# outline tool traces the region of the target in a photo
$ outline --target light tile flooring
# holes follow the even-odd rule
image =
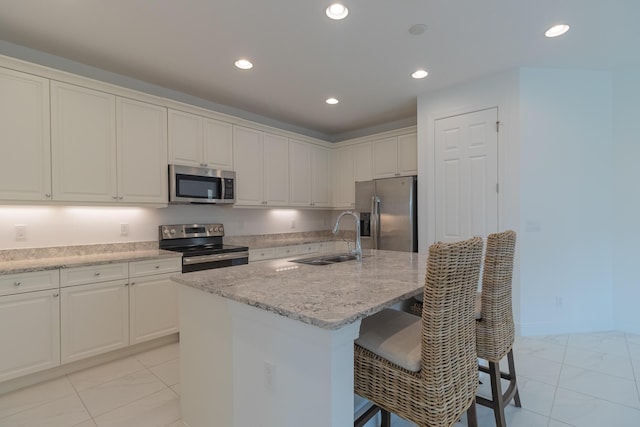
[[[640,427],[640,336],[618,332],[599,333],[517,338],[515,346],[515,361],[523,408],[517,408],[512,405],[506,410],[508,427]],[[142,427],[148,426],[169,427],[181,427],[179,398],[180,390],[178,362],[180,349],[176,343],[0,396],[0,427],[28,426],[67,427],[111,426]],[[478,405],[479,427],[495,427],[492,411]],[[393,427],[408,427],[414,425],[396,418]],[[484,395],[489,381],[484,381],[480,392]],[[455,427],[466,426],[464,420]]]

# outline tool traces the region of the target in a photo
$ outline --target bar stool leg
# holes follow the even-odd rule
[[[514,398],[514,403],[516,407],[521,407],[521,403],[519,394],[519,390],[517,388],[517,383],[515,369],[514,359],[513,352],[512,348],[507,355],[509,371],[509,377],[511,387],[516,386]]]
[[[503,397],[501,383],[501,375],[499,363],[489,362],[489,372],[493,399],[492,404],[497,427],[506,427],[506,423],[504,415],[505,404]]]

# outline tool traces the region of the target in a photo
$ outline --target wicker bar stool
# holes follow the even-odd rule
[[[488,367],[480,365],[479,370],[490,375],[492,396],[491,400],[478,396],[476,401],[482,405],[493,409],[497,427],[506,427],[504,412],[506,406],[512,399],[517,407],[521,407],[521,403],[517,385],[513,352],[515,333],[512,310],[512,278],[516,236],[514,231],[509,230],[501,233],[491,234],[487,237],[481,297],[482,301],[481,308],[481,318],[477,323],[476,330],[477,334],[476,343],[478,358],[488,361]],[[499,363],[506,355],[508,360],[508,372],[501,372]],[[506,391],[502,392],[501,378],[508,380],[509,385]]]
[[[475,397],[478,385],[474,306],[482,256],[482,238],[476,238],[454,243],[437,243],[430,246],[424,290],[424,315],[419,317],[406,313],[388,309],[366,319],[362,322],[360,335],[354,347],[354,392],[377,405],[358,419],[353,425],[360,426],[380,407],[383,412],[383,426],[389,426],[389,411],[424,427],[452,427],[466,410],[469,427],[477,427]]]

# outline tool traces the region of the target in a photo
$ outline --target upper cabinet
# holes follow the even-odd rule
[[[330,207],[330,173],[329,150],[323,147],[291,139],[289,141],[289,160],[290,206],[313,207]]]
[[[0,199],[22,201],[45,201],[51,199],[51,156],[50,139],[49,80],[28,74],[0,68],[0,130],[2,141],[0,145]]]
[[[125,98],[116,97],[117,148],[118,190],[118,199],[126,202],[166,204],[168,187],[167,182],[167,113],[166,108]]]
[[[373,142],[373,178],[383,178],[396,176],[413,175],[417,174],[417,139],[415,133],[382,139]]]
[[[233,169],[233,151],[232,124],[176,110],[169,109],[168,113],[169,145],[169,163],[190,166],[215,168],[229,170]]]
[[[233,133],[234,150],[236,154],[235,168],[236,174],[236,205],[255,206],[288,206],[289,200],[288,140],[284,137],[240,126],[233,126]]]
[[[97,202],[151,203],[158,204],[167,203],[166,152],[167,147],[166,128],[166,108],[119,97],[106,93],[60,82],[53,81],[51,85],[52,149],[52,182],[54,201]]]
[[[370,141],[349,146],[337,148],[334,152],[335,157],[334,190],[334,195],[333,206],[337,208],[351,208],[355,207],[355,182],[371,180],[373,176],[372,167],[372,145]]]
[[[117,187],[115,101],[115,96],[110,94],[52,80],[51,85],[52,171],[54,200],[88,202],[106,202],[118,200]]]

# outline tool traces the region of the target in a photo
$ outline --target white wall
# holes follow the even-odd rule
[[[521,150],[520,166],[521,182],[520,188],[521,222],[520,244],[521,324],[523,335],[602,330],[612,329],[612,193],[612,77],[610,73],[578,70],[522,69],[520,78]],[[538,226],[540,231],[527,231]]]
[[[640,157],[640,143],[637,129],[640,116],[640,69],[630,69],[615,74],[614,83],[614,157],[615,167],[613,173],[614,184],[613,189],[613,265],[614,269],[613,302],[615,328],[640,334],[640,317],[637,306],[640,299],[640,278],[637,267],[639,254],[638,239],[640,232],[640,168],[638,164]]]
[[[421,220],[420,239],[431,243],[435,234],[433,186],[433,124],[435,119],[496,106],[502,125],[499,136],[499,171],[500,193],[499,229],[513,229],[519,232],[514,273],[514,313],[519,333],[529,335],[611,329],[613,325],[612,286],[612,194],[612,78],[610,73],[573,70],[537,69],[526,68],[503,73],[432,94],[424,94],[418,98],[418,156],[420,203]]]
[[[158,226],[162,224],[216,222],[224,223],[227,236],[242,235],[284,233],[330,229],[331,223],[331,211],[300,210],[290,209],[258,209],[236,208],[225,206],[208,206],[176,205],[161,209],[126,207],[8,206],[0,206],[0,249],[24,248],[141,241],[152,241],[158,239]],[[26,241],[15,241],[15,225],[27,225]],[[129,224],[129,236],[125,237],[120,236],[120,226],[123,222]]]

